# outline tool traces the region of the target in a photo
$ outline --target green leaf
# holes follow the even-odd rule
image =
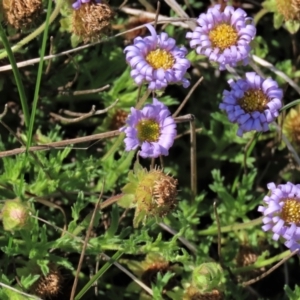
[[[300,23],[295,21],[288,21],[286,22],[285,23],[285,27],[289,33],[293,34],[297,33],[300,27]]]
[[[280,13],[275,13],[273,19],[274,28],[277,29],[278,29],[282,26],[284,19],[283,15],[279,14]]]
[[[134,203],[133,203],[135,199],[135,196],[132,194],[126,194],[119,199],[117,203],[120,207],[125,208],[125,209],[134,207]]]

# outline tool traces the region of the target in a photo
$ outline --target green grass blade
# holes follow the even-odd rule
[[[30,118],[29,128],[27,136],[27,145],[26,150],[27,152],[31,144],[32,138],[33,128],[35,119],[36,111],[38,100],[42,75],[44,62],[44,58],[46,47],[47,40],[48,36],[49,24],[50,14],[52,6],[52,0],[49,0],[48,3],[46,20],[45,24],[46,24],[43,36],[41,52],[40,57],[41,58],[39,64],[37,76],[35,89],[33,102],[31,115]]]
[[[10,63],[11,64],[14,76],[17,86],[19,94],[23,112],[24,116],[25,124],[28,128],[30,120],[28,106],[25,92],[20,73],[16,64],[15,58],[12,51],[7,38],[4,30],[0,21],[0,36],[8,56]]]
[[[84,294],[93,286],[94,282],[95,282],[111,267],[113,263],[119,259],[123,254],[123,252],[121,251],[119,251],[115,253],[109,261],[105,263],[101,269],[96,273],[82,289],[77,295],[76,294],[75,300],[77,300],[81,299]]]
[[[299,99],[292,101],[293,102],[287,104],[283,107],[280,109],[280,113],[281,112],[290,108],[291,107],[296,106],[294,105],[300,104],[300,99]]]

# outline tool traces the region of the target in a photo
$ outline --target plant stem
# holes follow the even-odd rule
[[[262,217],[261,217],[254,220],[244,223],[238,223],[226,226],[220,228],[222,233],[227,232],[239,230],[244,229],[258,225],[262,222]],[[209,228],[198,232],[199,235],[214,235],[218,234],[218,229],[215,227],[211,228]]]
[[[19,42],[14,46],[10,49],[13,53],[17,51],[23,47],[25,45],[42,33],[46,27],[46,22],[43,23],[43,24],[34,31]],[[65,0],[56,0],[56,6],[49,19],[49,24],[51,24],[59,14],[60,12],[60,10]],[[0,54],[0,59],[2,59],[8,56],[8,52],[7,50],[1,53]],[[52,0],[48,0],[50,1]]]
[[[282,253],[268,259],[264,260],[260,260],[253,264],[249,266],[241,267],[234,270],[233,269],[233,274],[246,272],[254,269],[261,268],[268,265],[272,264],[283,259],[289,255],[291,254],[291,252],[290,250],[286,250],[286,251]]]
[[[5,52],[9,59],[10,63],[11,64],[14,76],[17,86],[21,103],[24,116],[24,119],[26,127],[28,127],[30,119],[28,106],[25,92],[20,73],[18,68],[17,67],[16,63],[15,58],[11,49],[5,33],[1,23],[0,24],[0,36],[3,44],[6,50]]]

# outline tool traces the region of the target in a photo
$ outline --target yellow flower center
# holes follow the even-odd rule
[[[221,49],[222,52],[231,46],[236,45],[238,38],[238,34],[236,30],[230,25],[225,23],[217,25],[214,29],[211,30],[209,34],[209,38],[212,44],[212,47]]]
[[[300,203],[299,199],[295,198],[286,198],[285,200],[284,198],[284,203],[280,216],[286,223],[295,223],[298,227],[300,224]]]
[[[245,112],[251,113],[256,111],[263,112],[266,108],[266,106],[269,101],[269,100],[263,92],[262,90],[255,89],[251,89],[244,93],[244,97],[239,100],[239,105],[243,108]]]
[[[150,142],[154,142],[158,141],[160,134],[160,129],[159,125],[156,120],[150,119],[145,119],[147,120],[142,120],[137,124],[136,128],[138,133],[137,132],[138,139],[142,142],[146,142],[144,141]]]
[[[155,49],[157,50],[150,51],[148,55],[146,57],[146,61],[155,69],[163,68],[165,70],[172,68],[175,62],[175,60],[171,53],[168,52],[168,51],[161,49]]]

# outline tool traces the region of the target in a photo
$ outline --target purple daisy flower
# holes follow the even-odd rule
[[[300,184],[293,184],[288,182],[285,184],[281,184],[277,186],[273,183],[269,183],[267,186],[271,193],[271,196],[265,196],[263,200],[267,206],[259,206],[258,211],[264,214],[262,230],[266,231],[273,231],[273,240],[277,241],[281,236],[286,240],[285,244],[292,252],[297,249],[300,249]]]
[[[127,125],[119,130],[125,132],[126,136],[124,140],[126,146],[125,150],[128,151],[135,150],[139,146],[141,146],[140,156],[146,158],[148,157],[155,158],[161,155],[168,156],[168,151],[172,145],[177,134],[175,122],[168,109],[164,104],[160,102],[155,98],[153,98],[153,103],[145,105],[141,111],[131,107],[131,113],[126,121]]]
[[[185,58],[188,50],[184,47],[176,47],[176,41],[172,38],[168,37],[167,33],[163,32],[158,35],[153,26],[146,24],[147,27],[151,34],[151,36],[143,37],[145,38],[138,37],[134,39],[134,44],[128,46],[124,49],[124,53],[126,53],[126,60],[132,69],[130,73],[136,84],[141,85],[144,81],[149,83],[148,90],[157,90],[165,88],[168,84],[181,83],[186,89],[191,83],[184,77],[187,70],[190,66],[189,60]]]
[[[92,0],[75,0],[77,1],[72,4],[73,9],[78,10],[81,6],[81,4],[88,3]],[[101,3],[101,0],[95,0],[96,3]]]
[[[230,121],[239,125],[237,133],[238,136],[242,136],[244,132],[247,132],[252,130],[259,131],[269,131],[269,124],[277,117],[282,106],[281,100],[283,96],[283,91],[278,86],[277,82],[270,78],[264,79],[254,72],[249,72],[245,74],[246,78],[235,81],[231,79],[228,82],[231,88],[230,92],[226,89],[223,93],[223,97],[222,102],[219,106],[220,109],[225,110]]]
[[[196,48],[196,53],[207,56],[211,61],[216,62],[220,65],[220,69],[224,71],[226,64],[234,67],[238,62],[242,62],[244,65],[248,64],[248,59],[251,48],[249,44],[255,38],[256,30],[252,18],[247,18],[247,14],[243,9],[239,8],[235,10],[232,6],[226,6],[225,11],[220,11],[221,5],[216,5],[213,7],[208,9],[207,13],[202,13],[197,20],[198,25],[194,31],[186,33],[186,38],[190,40],[190,48]]]

